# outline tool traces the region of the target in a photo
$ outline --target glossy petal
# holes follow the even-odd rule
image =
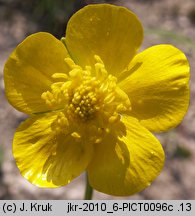
[[[18,110],[29,114],[39,112],[44,112],[49,110],[48,106],[46,106],[45,101],[41,98],[41,94],[46,91],[49,90],[51,85],[54,81],[51,77],[53,73],[66,73],[68,70],[67,66],[65,63],[64,59],[67,55],[67,52],[62,42],[58,40],[50,34],[41,32],[32,35],[28,37],[14,50],[5,64],[4,73],[5,89],[7,97],[10,103]]]
[[[86,65],[94,65],[94,55],[98,55],[102,58],[109,73],[115,74],[117,76],[128,64],[130,60],[135,54],[139,47],[142,41],[143,37],[143,32],[141,24],[135,15],[126,8],[112,5],[104,4],[99,4],[95,5],[91,5],[87,6],[80,10],[71,17],[68,23],[66,33],[66,45],[69,52],[74,61],[84,67]]]
[[[15,134],[13,144],[13,153],[18,167],[21,173],[27,180],[36,185],[40,187],[53,187],[62,186],[67,184],[73,179],[81,174],[86,168],[91,158],[92,154],[92,149],[90,145],[87,146],[85,143],[81,143],[75,142],[74,138],[69,135],[65,136],[65,130],[63,134],[56,135],[52,126],[57,117],[57,114],[51,113],[47,114],[35,116],[28,119],[20,125]]]
[[[119,79],[120,81],[119,86],[128,94],[132,107],[132,115],[139,119],[142,125],[152,131],[158,132],[167,130],[174,127],[181,122],[187,110],[189,103],[189,64],[184,54],[176,48],[170,45],[158,45],[147,49],[136,56],[129,65],[129,70],[124,72]]]
[[[123,117],[122,121],[126,128],[126,135],[124,130],[122,135],[120,135],[117,137],[112,134],[108,135],[105,139],[101,144],[96,145],[95,154],[93,159],[88,168],[89,180],[91,185],[97,190],[101,192],[113,195],[124,196],[131,195],[135,193],[139,192],[148,186],[159,174],[163,166],[164,162],[164,152],[160,143],[149,131],[139,124],[137,120],[131,117]]]

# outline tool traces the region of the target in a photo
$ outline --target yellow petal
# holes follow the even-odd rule
[[[97,145],[96,144],[95,155],[93,159],[88,168],[88,172],[90,184],[98,191],[113,195],[122,196],[132,195],[133,194],[139,192],[149,186],[152,181],[157,177],[162,169],[164,162],[164,152],[160,143],[149,131],[139,124],[137,120],[131,117],[123,117],[122,120],[126,128],[126,135],[124,130],[122,137],[121,134],[117,137],[112,134],[108,135],[103,142]]]
[[[99,55],[105,64],[106,68],[108,72],[116,75],[122,71],[128,64],[130,60],[135,54],[139,47],[142,41],[143,37],[143,30],[140,22],[136,16],[126,8],[107,4],[98,4],[94,5],[90,5],[85,7],[73,15],[70,19],[67,26],[66,35],[66,45],[69,52],[73,59],[79,64],[84,67],[86,65],[94,65],[95,61],[94,59],[94,55]]]
[[[6,95],[10,103],[17,109],[28,114],[40,112],[44,112],[49,110],[48,106],[46,106],[45,101],[41,98],[41,94],[46,91],[49,90],[53,80],[51,77],[54,73],[65,73],[69,70],[64,60],[65,57],[67,57],[67,52],[62,42],[61,42],[51,35],[52,34],[40,32],[32,35],[26,38],[12,53],[7,61],[5,65],[4,71],[4,75],[5,87]]]
[[[53,131],[56,129],[56,125],[53,124],[59,114],[50,113],[48,114],[40,115],[32,117],[28,119],[20,125],[15,134],[13,144],[13,153],[18,167],[22,175],[29,181],[33,184],[42,187],[55,187],[62,186],[67,184],[73,179],[78,176],[84,171],[90,160],[92,155],[92,148],[90,145],[88,146],[84,143],[76,142],[74,138],[70,135],[64,135],[68,132],[63,130],[61,134],[57,134]]]
[[[132,110],[132,115],[139,119],[142,125],[152,131],[158,132],[167,130],[174,127],[180,123],[184,116],[188,108],[189,102],[189,65],[186,57],[180,50],[170,45],[158,45],[147,49],[136,56],[129,65],[129,70],[121,74],[119,86],[127,93],[131,102]]]

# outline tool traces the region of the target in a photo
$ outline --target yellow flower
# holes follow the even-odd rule
[[[91,186],[97,190],[111,195],[130,195],[145,189],[159,175],[164,163],[164,152],[161,145],[151,132],[165,131],[174,127],[181,122],[187,110],[189,102],[189,64],[184,54],[176,48],[170,45],[156,45],[137,54],[143,38],[142,25],[134,14],[125,8],[106,4],[88,5],[73,15],[69,21],[63,43],[48,33],[40,32],[27,37],[11,54],[5,65],[4,71],[5,89],[8,100],[15,108],[31,116],[20,125],[16,131],[13,142],[13,153],[18,167],[22,175],[32,183],[41,187],[59,187],[67,184],[86,170],[88,174]]]

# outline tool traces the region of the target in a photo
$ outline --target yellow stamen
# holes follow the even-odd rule
[[[54,73],[52,76],[52,78],[56,78],[55,79],[57,78],[62,79],[66,79],[64,80],[68,79],[68,75],[63,73]]]
[[[58,79],[58,82],[54,82],[51,86],[51,90],[44,92],[41,96],[47,105],[55,109],[59,109],[59,105],[62,110],[54,122],[55,130],[56,132],[60,132],[67,130],[68,125],[72,125],[72,123],[81,121],[82,124],[88,122],[101,118],[100,127],[95,125],[94,124],[95,129],[89,128],[95,134],[92,138],[93,142],[97,143],[101,142],[103,134],[111,132],[110,131],[108,124],[113,124],[119,122],[121,113],[130,110],[130,103],[127,95],[117,87],[117,79],[113,75],[109,75],[103,62],[99,56],[95,55],[95,62],[94,67],[89,66],[85,66],[84,69],[74,63],[74,61],[70,58],[65,58],[66,63],[70,69],[69,73],[66,74],[62,73],[54,73],[52,76],[53,79]],[[77,140],[81,138],[80,132],[75,131],[70,135]]]

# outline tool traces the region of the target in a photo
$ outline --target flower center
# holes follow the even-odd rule
[[[70,115],[72,114],[81,119],[84,120],[92,119],[100,108],[100,95],[98,94],[98,90],[99,84],[96,80],[91,78],[92,77],[87,77],[79,87],[75,89],[73,95],[70,100],[70,104],[68,108],[68,112]]]
[[[97,122],[101,122],[102,125],[98,126],[97,130],[101,131],[101,127],[105,129],[105,125],[108,125],[109,123],[113,123],[119,120],[122,113],[126,111],[130,110],[130,102],[128,97],[117,85],[117,79],[113,75],[109,75],[106,70],[105,66],[103,62],[99,56],[95,55],[95,63],[93,67],[87,66],[84,69],[79,66],[75,64],[71,58],[65,58],[65,62],[66,62],[70,69],[69,74],[59,73],[52,74],[52,78],[56,80],[57,78],[57,82],[54,82],[51,86],[51,91],[44,92],[41,96],[42,98],[50,108],[52,110],[60,110],[58,117],[54,124],[56,128],[66,128],[70,125],[76,122],[89,122],[92,120],[97,119],[96,123]],[[77,133],[77,138],[79,137]]]

